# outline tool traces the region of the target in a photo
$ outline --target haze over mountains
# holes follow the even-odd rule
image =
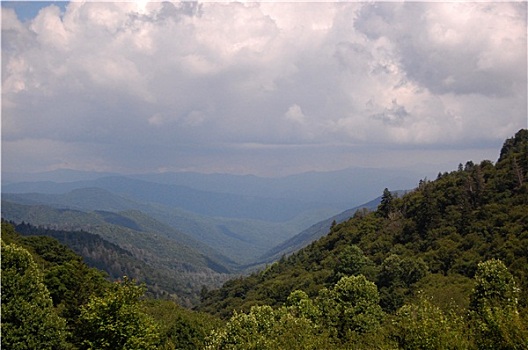
[[[395,190],[414,188],[420,178],[427,176],[410,170],[397,170],[352,168],[333,172],[313,172],[278,178],[268,178],[246,175],[183,173],[168,173],[129,175],[83,172],[65,170],[36,174],[4,174],[2,189],[2,218],[17,223],[25,222],[38,227],[70,231],[57,236],[96,266],[103,266],[114,277],[127,274],[143,282],[156,271],[150,282],[150,293],[175,295],[181,303],[188,305],[196,303],[202,286],[216,287],[234,273],[243,273],[270,263],[309,244],[327,233],[333,221],[341,222],[347,219],[360,207],[375,208],[385,187]],[[106,243],[94,243],[74,233],[79,231],[96,234]],[[106,255],[114,257],[112,261],[102,258]]]
[[[352,168],[333,172],[311,172],[279,178],[268,178],[246,175],[179,173],[148,174],[123,176],[115,174],[81,172],[66,170],[37,174],[7,174],[3,175],[2,200],[27,206],[44,205],[59,209],[71,209],[87,212],[102,211],[119,213],[123,211],[136,210],[199,242],[203,243],[237,264],[249,264],[258,261],[260,256],[318,222],[365,203],[379,196],[384,188],[399,189],[412,188],[423,175],[409,170],[393,170]],[[3,215],[9,215],[8,208],[5,203],[2,211]],[[33,224],[46,225],[45,220]]]
[[[160,184],[183,186],[201,191],[263,197],[281,198],[323,203],[337,203],[345,208],[370,200],[379,194],[380,189],[387,187],[396,189],[414,187],[418,178],[436,176],[437,172],[446,168],[426,170],[422,167],[418,170],[411,168],[365,168],[361,167],[324,172],[309,172],[281,177],[262,177],[251,175],[217,174],[207,174],[192,172],[176,172],[124,175],[128,178]],[[102,178],[121,176],[123,174],[76,171],[64,169],[54,171],[37,173],[2,173],[3,192],[28,192],[61,193],[75,188],[90,187],[90,182],[98,181]],[[457,165],[451,164],[453,168]]]

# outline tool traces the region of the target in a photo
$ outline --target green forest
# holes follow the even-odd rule
[[[2,346],[9,349],[528,349],[528,130],[520,130],[515,136],[505,141],[497,161],[467,162],[454,171],[438,174],[437,179],[421,179],[416,188],[402,196],[385,189],[376,211],[360,210],[345,222],[333,225],[325,237],[253,274],[229,280],[220,289],[202,290],[200,302],[193,309],[185,308],[160,294],[148,292],[146,287],[125,276],[118,279],[88,265],[74,252],[51,237],[19,234],[11,223],[2,222],[2,307],[1,314]]]

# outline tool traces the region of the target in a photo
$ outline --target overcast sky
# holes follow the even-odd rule
[[[350,167],[429,167],[450,171],[468,160],[497,159],[502,142],[527,124],[527,2],[452,3],[374,3],[171,3],[141,2],[48,4],[32,14],[19,7],[2,3],[2,172],[33,172],[64,168],[95,171],[146,172],[187,170],[275,176],[313,170],[332,170]]]

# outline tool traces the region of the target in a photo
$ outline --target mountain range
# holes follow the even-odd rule
[[[2,178],[2,218],[19,224],[23,222],[44,228],[96,234],[104,241],[113,244],[129,253],[121,269],[112,268],[113,274],[135,271],[128,266],[134,264],[163,272],[161,280],[174,280],[175,289],[165,285],[156,289],[166,293],[185,295],[186,304],[194,303],[202,285],[214,287],[233,273],[239,274],[259,267],[290,254],[326,234],[333,221],[343,222],[361,208],[376,208],[379,197],[362,205],[363,198],[375,198],[382,192],[382,183],[410,187],[413,172],[358,168],[326,173],[308,173],[279,178],[264,178],[245,175],[177,173],[126,175],[91,173],[64,170],[34,175],[18,176],[19,182],[14,182],[12,173]],[[182,279],[193,280],[188,290],[182,286]],[[94,252],[85,254],[85,259],[93,259]],[[189,278],[190,274],[202,278]],[[144,278],[144,274],[138,274],[139,279]],[[131,256],[136,262],[130,263]]]

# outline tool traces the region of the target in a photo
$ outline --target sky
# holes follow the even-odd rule
[[[527,2],[237,2],[136,2],[2,3],[2,172],[34,172],[68,169],[125,173],[189,171],[280,176],[309,171],[327,171],[354,167],[401,167],[452,170],[465,161],[497,160],[502,142],[527,126]]]

